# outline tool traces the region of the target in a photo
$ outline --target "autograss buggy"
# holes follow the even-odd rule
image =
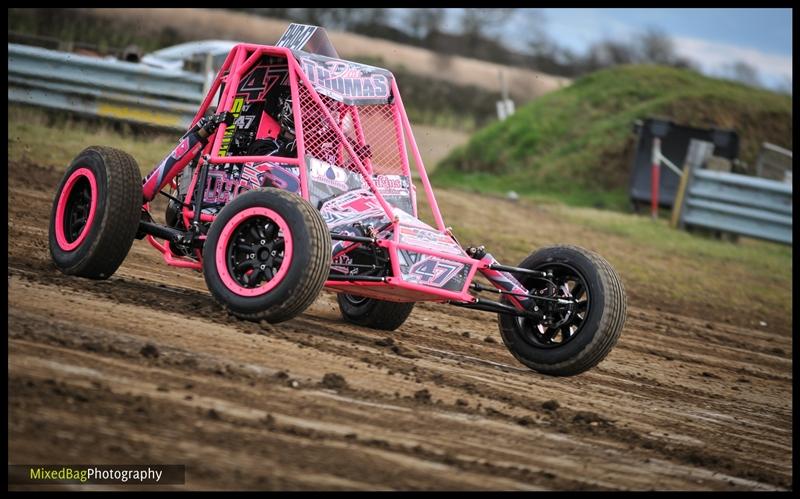
[[[503,342],[521,363],[541,373],[572,376],[593,367],[609,353],[621,332],[626,315],[626,297],[618,275],[602,257],[573,245],[540,248],[515,267],[500,264],[482,247],[463,248],[442,219],[393,75],[386,70],[339,59],[322,28],[292,24],[275,46],[241,44],[232,49],[180,144],[142,181],[136,160],[123,151],[101,146],[88,147],[75,158],[58,187],[51,214],[49,240],[53,261],[63,273],[103,280],[115,273],[136,239],[146,238],[169,265],[201,271],[212,295],[234,315],[247,320],[281,322],[298,315],[312,303],[324,287],[338,293],[338,303],[345,320],[371,328],[395,330],[407,319],[416,301],[432,301],[497,313]],[[169,198],[163,224],[152,219],[150,203],[159,193]],[[417,184],[423,187],[433,226],[418,219]]]

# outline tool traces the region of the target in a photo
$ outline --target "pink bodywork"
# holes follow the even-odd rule
[[[383,281],[326,281],[326,287],[334,291],[398,302],[436,301],[475,302],[476,298],[468,291],[475,275],[480,270],[497,288],[509,290],[497,282],[511,283],[512,291],[527,292],[511,274],[489,269],[494,260],[490,258],[476,259],[467,255],[444,224],[394,78],[390,82],[391,100],[379,105],[348,105],[320,93],[294,52],[287,47],[241,44],[232,49],[209,90],[193,121],[193,127],[218,96],[217,112],[231,111],[242,79],[266,56],[285,58],[292,95],[298,157],[255,156],[228,156],[221,153],[226,127],[223,122],[203,150],[201,162],[214,164],[237,163],[250,166],[269,163],[287,169],[295,167],[299,178],[299,195],[310,201],[310,181],[314,180],[311,165],[320,162],[338,176],[344,169],[359,175],[363,192],[347,206],[328,209],[327,202],[320,210],[324,216],[343,216],[344,210],[359,216],[373,215],[391,224],[377,235],[377,244],[387,250],[391,263],[392,274]],[[417,219],[416,189],[411,182],[407,191],[410,202],[410,213],[393,206],[386,199],[387,188],[400,177],[412,178],[412,167],[405,143],[410,146],[417,181],[422,184],[433,221],[433,227]],[[201,270],[199,250],[195,260],[173,254],[169,246],[148,235],[149,242],[162,253],[167,264]],[[334,247],[334,262],[359,243],[344,243]],[[197,168],[184,202],[189,206],[197,181]],[[456,275],[460,275],[458,288],[445,290],[445,285]],[[194,213],[184,207],[182,215],[187,228]],[[333,156],[321,158],[323,147],[336,146]],[[267,128],[274,128],[274,121],[264,121],[259,128],[260,135]],[[201,221],[214,221],[214,215],[202,213]],[[511,303],[518,308],[523,308],[513,297]],[[417,260],[413,263],[406,258],[410,255]],[[407,264],[401,268],[402,254]],[[334,223],[326,220],[333,231]],[[320,129],[326,135],[320,140]],[[224,82],[223,92],[218,92]]]

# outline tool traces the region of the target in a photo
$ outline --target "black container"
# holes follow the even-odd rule
[[[657,137],[661,139],[661,153],[677,167],[682,169],[691,138],[706,141],[715,144],[713,155],[733,160],[737,158],[739,151],[739,137],[735,131],[712,128],[705,129],[686,126],[662,119],[649,118],[641,122],[637,121],[634,125],[634,131],[639,136],[631,174],[629,196],[635,210],[644,205],[650,206],[651,200],[651,183],[653,138]],[[660,170],[658,202],[660,207],[671,208],[674,203],[680,180],[679,176],[668,167],[662,163]]]

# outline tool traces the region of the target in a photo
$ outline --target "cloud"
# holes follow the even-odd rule
[[[579,53],[584,52],[590,45],[604,39],[613,39],[626,40],[638,32],[637,28],[614,18],[602,9],[579,8],[575,9],[545,9],[547,20],[546,29],[559,44]],[[524,34],[524,25],[520,29]]]
[[[742,61],[757,69],[763,78],[776,82],[780,82],[786,78],[792,80],[792,56],[770,54],[756,49],[690,37],[674,37],[673,40],[676,51],[681,55],[693,60],[702,65],[703,69],[710,73],[721,74],[725,71],[725,67],[738,61]]]

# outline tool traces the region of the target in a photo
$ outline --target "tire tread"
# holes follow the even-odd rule
[[[64,273],[92,279],[106,279],[113,275],[125,259],[133,243],[141,216],[142,196],[140,171],[136,160],[126,152],[108,146],[89,146],[80,153],[78,157],[91,152],[98,154],[102,159],[106,175],[106,194],[105,211],[97,222],[101,224],[98,236],[92,243],[87,256],[71,267],[59,267]]]

